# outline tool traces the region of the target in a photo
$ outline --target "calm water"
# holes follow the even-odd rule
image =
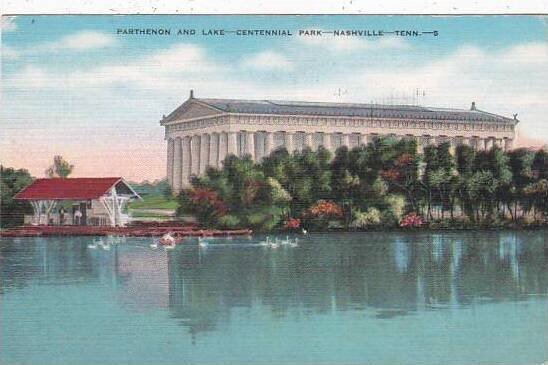
[[[548,259],[542,250],[547,232],[487,232],[432,234],[377,233],[313,235],[299,242],[299,247],[268,248],[255,245],[265,237],[216,241],[202,249],[194,242],[171,251],[150,248],[150,239],[132,238],[111,245],[110,250],[87,248],[94,238],[25,238],[0,240],[1,266],[0,293],[0,364],[215,364],[219,363],[278,364],[353,364],[539,364],[548,359]]]

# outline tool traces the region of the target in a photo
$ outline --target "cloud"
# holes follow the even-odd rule
[[[61,38],[58,42],[54,43],[50,46],[54,49],[83,50],[107,47],[114,45],[116,43],[115,39],[111,36],[101,32],[91,31],[83,31],[78,33]]]
[[[19,72],[5,79],[5,90],[12,89],[26,90],[31,85],[37,88],[63,90],[69,92],[92,88],[117,87],[122,86],[145,90],[155,90],[168,92],[174,88],[180,88],[182,84],[196,84],[200,82],[207,83],[216,80],[214,76],[219,74],[221,67],[210,61],[205,52],[201,47],[191,44],[177,44],[169,48],[128,62],[103,65],[87,70],[79,70],[66,73],[59,71],[49,71],[39,65],[27,65]]]
[[[260,70],[289,70],[293,69],[293,65],[291,61],[281,54],[274,51],[268,50],[244,58],[242,63],[244,67],[249,67]]]
[[[57,41],[40,44],[34,48],[36,52],[45,51],[54,51],[64,50],[81,51],[109,47],[116,44],[116,39],[110,35],[101,32],[93,31],[83,31],[66,36]]]
[[[98,49],[115,46],[117,42],[115,38],[110,35],[101,32],[91,31],[84,31],[66,36],[56,41],[50,42],[44,42],[28,48],[22,48],[18,49],[10,48],[6,46],[2,46],[2,54],[7,59],[15,59],[24,56],[31,56],[36,57],[43,53],[52,53],[67,50],[65,51],[81,52],[94,49]]]
[[[4,45],[5,46],[0,47],[0,54],[3,60],[4,59],[9,59],[11,60],[19,58],[19,52],[12,48]]]
[[[16,17],[17,16],[2,16],[0,19],[0,28],[2,32],[3,33],[13,31],[17,29],[17,25],[15,21]]]

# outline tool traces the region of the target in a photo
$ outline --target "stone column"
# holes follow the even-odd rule
[[[263,132],[254,132],[254,139],[255,151],[254,155],[255,157],[255,161],[260,161],[262,158],[264,154],[264,137]]]
[[[232,131],[227,133],[227,154],[232,154],[236,156],[238,155],[238,142],[237,133]]]
[[[471,137],[470,140],[470,146],[474,148],[476,150],[480,150],[480,145],[479,147],[480,141],[481,140],[477,137]]]
[[[356,133],[356,137],[357,143],[356,147],[359,147],[363,145],[364,143],[364,137],[365,137],[364,135],[360,133]]]
[[[286,132],[285,135],[285,147],[290,154],[294,151],[294,138],[295,136],[293,132]]]
[[[255,136],[254,132],[250,131],[246,131],[246,153],[250,155],[252,160],[256,161],[255,152]]]
[[[201,145],[200,136],[198,135],[194,135],[191,139],[191,157],[192,155],[191,164],[191,175],[193,175],[198,176],[200,172],[200,161],[201,157],[200,155]]]
[[[182,182],[181,187],[187,187],[190,181],[191,167],[192,154],[191,149],[191,136],[185,136],[182,141],[182,178]]]
[[[490,137],[485,139],[485,150],[489,150],[493,148],[493,138]]]
[[[303,148],[304,147],[309,147],[312,151],[314,146],[313,141],[313,134],[311,133],[306,133],[305,131],[304,136]]]
[[[508,138],[505,138],[504,141],[504,150],[506,151],[510,151],[513,147],[513,140]]]
[[[210,141],[210,137],[209,135],[205,133],[200,136],[200,167],[199,169],[200,175],[204,174],[209,163],[210,155],[209,157]]]
[[[462,137],[461,142],[462,146],[463,145],[469,146],[470,144],[470,139],[467,137]]]
[[[274,133],[270,132],[265,132],[265,148],[264,157],[268,157],[273,150],[274,146]]]
[[[370,134],[362,134],[361,137],[361,141],[360,139],[361,145],[366,145],[373,141],[373,136]]]
[[[348,134],[343,134],[342,137],[342,141],[341,146],[345,146],[349,149],[351,149],[350,142],[350,135]]]
[[[181,142],[182,144],[181,138],[177,137],[173,143],[173,154],[172,169],[171,173],[172,175],[172,182],[171,187],[174,192],[180,192],[182,185],[182,178],[181,174],[182,170],[182,149]]]
[[[175,141],[171,138],[168,139],[167,148],[167,155],[166,172],[167,176],[168,184],[172,189],[173,187],[173,178],[174,156],[174,147]]]
[[[455,155],[456,151],[457,141],[455,137],[449,137],[449,141],[448,139],[450,145],[449,150],[452,155]]]
[[[480,151],[484,151],[486,148],[486,139],[480,138],[478,138],[478,150]]]
[[[217,133],[212,133],[211,135],[210,133],[209,144],[209,165],[218,168],[219,164],[219,134]]]
[[[227,155],[227,140],[228,140],[226,132],[221,132],[219,135],[219,150],[218,155],[219,167],[221,167],[222,163],[225,159]]]
[[[329,133],[324,133],[323,135],[323,139],[322,144],[326,150],[327,149],[328,151],[332,151],[332,145],[331,134]]]

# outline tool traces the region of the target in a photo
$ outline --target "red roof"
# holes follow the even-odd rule
[[[95,199],[107,193],[118,181],[123,179],[120,177],[108,177],[104,178],[47,178],[37,179],[31,184],[19,192],[14,199],[23,200],[86,200]]]

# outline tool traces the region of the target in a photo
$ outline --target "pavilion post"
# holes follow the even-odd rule
[[[30,201],[31,205],[33,208],[33,220],[36,225],[40,225],[41,207],[39,203],[41,201]]]
[[[53,210],[56,204],[56,201],[54,200],[47,200],[49,201],[45,201],[44,203],[46,207],[46,225],[49,225],[49,219],[51,211]]]

